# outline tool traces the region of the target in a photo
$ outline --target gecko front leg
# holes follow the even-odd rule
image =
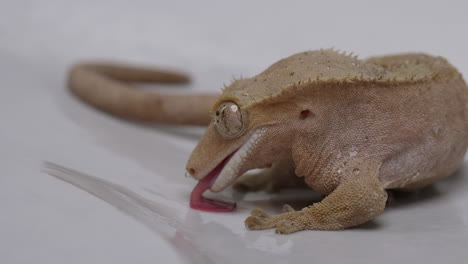
[[[257,230],[275,228],[277,233],[286,234],[308,229],[313,230],[337,230],[358,225],[363,223],[381,214],[384,210],[387,198],[387,193],[383,188],[378,178],[378,167],[372,166],[358,175],[350,175],[343,180],[334,191],[320,202],[305,208],[300,211],[293,211],[291,207],[285,206],[283,215],[270,216],[260,209],[254,209],[251,215],[245,221],[246,227],[252,230]]]

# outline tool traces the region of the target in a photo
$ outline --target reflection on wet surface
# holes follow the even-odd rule
[[[262,236],[260,232],[249,232],[239,235],[224,226],[212,221],[205,223],[198,211],[189,209],[185,217],[179,212],[159,202],[150,200],[127,188],[75,170],[69,169],[53,163],[45,162],[44,166],[48,174],[73,185],[97,197],[135,219],[171,243],[186,260],[191,263],[218,263],[219,259],[224,259],[224,263],[237,262],[239,252],[235,250],[228,250],[243,248],[243,258],[264,260],[277,259],[278,255],[284,255],[290,251],[293,242],[285,236],[277,236],[272,233]]]
[[[297,209],[309,204],[311,200],[317,201],[320,197],[309,192],[302,193],[295,191],[274,196],[262,194],[236,194],[232,195],[239,203],[239,210],[235,213],[224,214],[204,213],[187,208],[170,207],[165,194],[157,192],[148,187],[139,191],[157,198],[150,199],[126,187],[52,163],[46,162],[44,166],[48,174],[73,185],[99,198],[138,221],[173,245],[187,263],[238,263],[243,261],[280,263],[303,262],[306,258],[309,262],[336,261],[351,258],[365,260],[378,260],[380,255],[393,250],[398,250],[407,255],[426,252],[429,248],[445,248],[443,256],[462,251],[463,240],[448,248],[442,246],[449,240],[460,239],[459,232],[467,232],[462,216],[453,205],[448,204],[444,201],[450,194],[450,190],[458,189],[455,185],[460,185],[464,180],[459,173],[440,185],[437,189],[430,189],[409,197],[397,198],[397,202],[382,216],[357,228],[341,231],[310,231],[300,232],[290,235],[276,235],[272,230],[260,231],[248,231],[240,224],[253,207],[260,207],[273,213],[285,203],[290,203]],[[444,239],[424,239],[420,237],[440,236],[443,232]],[[380,254],[365,255],[370,248]],[[437,217],[432,213],[438,209]]]

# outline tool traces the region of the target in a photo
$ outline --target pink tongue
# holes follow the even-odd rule
[[[194,209],[211,212],[230,212],[235,210],[237,204],[232,203],[203,198],[203,193],[211,187],[214,182],[224,166],[226,164],[230,157],[228,157],[222,162],[212,171],[206,176],[201,180],[198,183],[193,190],[191,194],[190,201],[190,207]]]

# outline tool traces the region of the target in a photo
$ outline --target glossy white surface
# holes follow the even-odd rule
[[[239,201],[236,213],[221,214],[199,212],[188,209],[188,197],[196,181],[184,177],[184,164],[203,129],[148,126],[119,120],[91,109],[68,94],[65,88],[66,67],[79,60],[100,58],[184,69],[196,77],[189,91],[217,91],[234,76],[252,76],[278,59],[299,51],[333,46],[365,56],[404,51],[421,51],[445,56],[467,76],[468,70],[467,6],[463,2],[409,1],[389,1],[382,3],[355,1],[332,3],[253,1],[188,1],[184,3],[161,1],[32,1],[17,0],[0,2],[0,78],[2,86],[0,100],[0,157],[2,172],[0,179],[0,263],[344,263],[464,263],[468,257],[468,173],[466,169],[420,194],[401,199],[374,221],[358,228],[339,232],[312,231],[278,236],[271,230],[251,232],[244,229],[243,220],[255,206],[276,214],[284,202],[291,202],[297,193],[286,192],[280,195],[250,194],[245,196],[227,191],[219,195]],[[72,177],[79,188],[42,172],[42,161],[51,161],[95,177]],[[300,193],[299,201],[314,197],[311,193]],[[292,203],[299,208],[304,202]]]

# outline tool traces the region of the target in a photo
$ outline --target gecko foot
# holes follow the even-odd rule
[[[282,234],[286,234],[296,232],[305,229],[304,221],[300,221],[303,216],[303,212],[299,211],[295,211],[291,206],[287,204],[283,206],[283,214],[271,216],[261,209],[257,208],[252,211],[250,216],[245,220],[245,224],[248,229],[253,230],[261,230],[265,229],[276,228],[276,233]]]
[[[278,234],[287,234],[292,233],[306,229],[303,227],[295,221],[287,220],[281,220],[276,226],[276,230],[274,231]]]

